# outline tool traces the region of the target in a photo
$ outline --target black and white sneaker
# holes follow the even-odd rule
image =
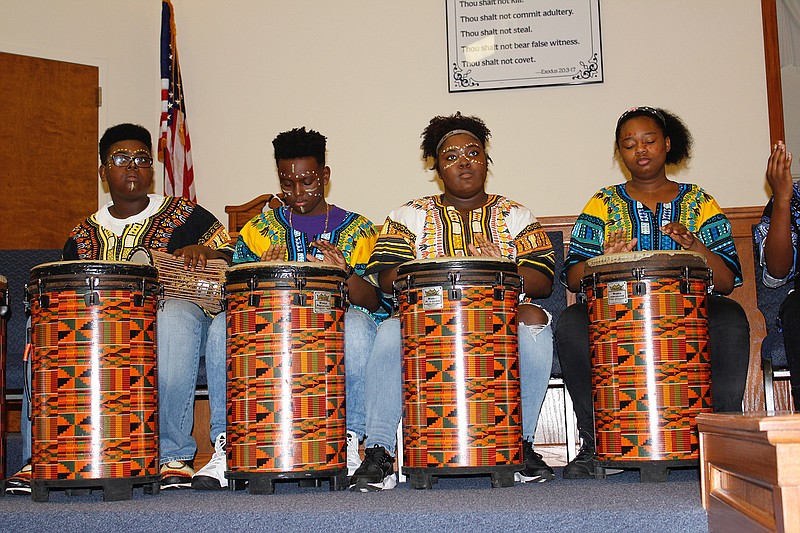
[[[546,464],[541,455],[535,452],[530,441],[524,440],[523,444],[524,470],[515,473],[515,481],[522,483],[526,483],[535,482],[539,483],[554,480],[555,476],[553,469]]]
[[[361,458],[359,454],[359,440],[355,432],[351,431],[347,431],[346,442],[346,453],[347,461],[348,477],[352,476],[361,464]]]
[[[215,442],[215,452],[212,456],[209,462],[192,476],[191,487],[196,490],[221,490],[228,487],[228,481],[225,477],[226,463],[226,434],[220,433]]]
[[[383,447],[376,445],[365,450],[365,458],[361,464],[351,477],[350,484],[350,490],[358,492],[367,492],[393,489],[397,482],[393,467],[394,459]]]

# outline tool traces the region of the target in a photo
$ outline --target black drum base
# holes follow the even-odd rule
[[[296,481],[300,487],[321,487],[323,481],[328,480],[330,491],[340,491],[348,489],[347,468],[325,470],[293,472],[246,472],[226,471],[225,476],[229,481],[228,486],[230,490],[243,490],[246,486],[250,494],[275,494],[275,482],[288,481]]]
[[[160,491],[160,475],[126,478],[110,478],[94,479],[60,480],[31,479],[31,496],[33,501],[40,502],[45,502],[49,501],[50,490],[64,490],[67,495],[73,496],[90,494],[92,490],[103,490],[103,501],[114,501],[131,500],[134,486],[141,486],[145,494],[157,495]]]
[[[699,467],[699,459],[682,459],[678,460],[624,461],[625,460],[595,460],[595,479],[606,479],[606,469],[638,469],[640,472],[640,482],[663,482],[667,480],[668,474],[668,470],[676,468]]]
[[[525,468],[523,464],[510,464],[512,465],[468,467],[432,467],[428,468],[408,467],[402,467],[403,474],[407,477],[413,489],[431,489],[433,484],[437,483],[439,477],[446,476],[471,475],[490,475],[492,488],[503,488],[513,486],[515,481],[515,473]]]

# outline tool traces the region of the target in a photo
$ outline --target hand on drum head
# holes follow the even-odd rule
[[[208,260],[221,258],[229,262],[229,257],[218,251],[202,245],[198,244],[183,247],[176,250],[172,255],[177,258],[183,257],[184,269],[193,271],[197,269],[202,270],[204,269]]]
[[[334,266],[343,270],[347,270],[348,264],[341,250],[326,240],[316,240],[310,244],[317,248],[323,255],[323,259],[319,259],[311,254],[307,254],[307,260],[310,262],[314,262],[326,264]]]
[[[618,229],[609,233],[608,237],[603,244],[604,255],[619,253],[625,253],[633,251],[639,239],[634,238],[629,241],[626,240],[626,234],[624,229]]]
[[[474,237],[475,244],[468,244],[468,251],[472,256],[481,257],[486,257],[501,258],[502,254],[499,245],[493,242],[481,234],[475,234]]]
[[[696,249],[695,243],[699,243],[695,236],[684,226],[678,222],[670,222],[670,223],[660,228],[661,232],[668,236],[685,250],[689,250],[694,246]]]
[[[270,248],[261,254],[260,261],[265,262],[284,261],[286,257],[287,249],[285,245],[277,245]]]

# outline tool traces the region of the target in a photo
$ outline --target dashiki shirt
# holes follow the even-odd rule
[[[590,199],[577,219],[571,234],[570,245],[561,279],[565,284],[567,272],[574,264],[603,254],[603,243],[609,233],[620,228],[625,230],[626,240],[638,238],[635,251],[681,250],[680,245],[667,235],[662,233],[659,228],[671,222],[679,222],[697,237],[710,250],[720,256],[735,276],[735,287],[742,284],[742,271],[732,234],[731,224],[713,197],[696,185],[680,183],[677,198],[670,203],[659,203],[655,213],[643,204],[628,196],[625,184],[603,188]]]
[[[789,273],[785,278],[781,279],[774,278],[768,273],[766,268],[763,268],[763,282],[768,287],[777,287],[782,285],[793,278],[795,282],[795,289],[800,288],[800,276],[796,276],[798,259],[798,236],[800,236],[800,184],[794,183],[793,187],[794,189],[790,204],[790,229],[793,248],[793,262]],[[765,266],[764,244],[769,228],[773,204],[772,198],[765,209],[760,222],[756,227],[754,235],[759,261],[762,267]]]
[[[282,207],[261,213],[249,221],[241,230],[236,244],[233,263],[258,262],[264,252],[274,246],[285,246],[287,250],[284,260],[305,262],[308,254],[320,259],[324,258],[321,252],[309,244],[317,240],[326,240],[341,250],[348,264],[353,267],[356,274],[363,277],[378,234],[373,223],[363,216],[332,205],[328,214],[329,229],[325,223],[326,215],[305,216],[297,215],[290,216],[290,208]],[[376,312],[371,312],[358,306],[379,322],[390,315],[392,306],[391,301],[382,295],[380,306]]]
[[[467,244],[475,244],[474,236],[480,233],[499,245],[503,257],[515,261],[517,265],[532,268],[544,274],[552,280],[554,276],[555,256],[551,243],[540,223],[528,209],[518,203],[499,195],[489,195],[487,204],[470,212],[470,221],[465,221],[455,207],[444,205],[442,195],[437,195],[414,200],[391,212],[387,218],[367,269],[368,273],[377,273],[415,259],[427,259],[441,257],[469,256]]]
[[[141,213],[123,220],[114,218],[109,211],[110,203],[86,219],[72,230],[63,249],[63,260],[97,260],[126,261],[135,248],[142,247],[170,253],[185,246],[199,244],[232,255],[233,251],[227,231],[214,215],[198,205],[184,198],[149,195],[150,203]]]

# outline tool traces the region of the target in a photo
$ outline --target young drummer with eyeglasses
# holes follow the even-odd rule
[[[378,235],[376,228],[366,217],[328,203],[325,197],[325,189],[330,180],[331,170],[325,163],[326,138],[319,132],[302,127],[280,133],[273,141],[274,152],[280,186],[285,206],[263,212],[249,221],[242,229],[235,247],[234,263],[285,261],[318,263],[337,267],[345,271],[350,306],[345,314],[344,335],[346,398],[347,456],[348,476],[361,464],[357,446],[365,434],[364,386],[364,369],[374,338],[377,324],[391,312],[391,304],[376,287],[363,278],[365,269]],[[225,436],[211,434],[216,440],[216,451],[210,463],[195,475],[193,487],[197,489],[218,489],[228,485],[224,475],[226,465]],[[225,387],[214,391],[209,377],[209,396],[225,398]],[[225,423],[225,411],[221,409],[217,415],[212,405],[212,427],[216,427],[215,419],[219,415],[221,425]],[[221,358],[220,367],[225,370],[224,353]]]
[[[227,230],[209,211],[186,199],[149,194],[153,180],[151,135],[144,127],[131,124],[120,124],[107,129],[99,143],[100,164],[99,178],[108,184],[112,201],[84,220],[73,229],[63,249],[63,260],[99,260],[126,261],[136,247],[144,247],[170,253],[183,260],[186,269],[204,268],[207,260],[221,258],[230,262],[233,251]],[[157,331],[161,489],[190,488],[193,473],[192,463],[197,446],[192,436],[194,395],[201,351],[204,344],[206,355],[215,351],[225,354],[224,335],[222,345],[205,342],[209,330],[220,327],[224,333],[225,324],[190,301],[167,299],[157,312]],[[10,494],[30,494],[31,429],[27,417],[22,416],[23,460],[27,466],[6,481],[6,492]],[[23,413],[27,412],[28,399],[23,398]]]

